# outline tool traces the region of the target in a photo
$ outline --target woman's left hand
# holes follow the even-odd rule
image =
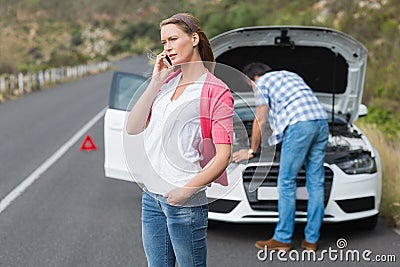
[[[197,190],[196,188],[183,187],[179,187],[179,188],[174,189],[164,195],[167,199],[168,203],[174,206],[180,206],[184,204],[186,200],[194,194]]]

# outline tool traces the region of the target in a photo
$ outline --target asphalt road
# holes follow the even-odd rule
[[[104,159],[103,120],[101,119],[88,130],[97,147],[98,151],[84,152],[79,150],[83,137],[69,148],[64,155],[42,173],[38,179],[30,186],[0,214],[0,266],[147,266],[141,240],[140,211],[141,190],[131,183],[105,178],[103,166]],[[29,94],[17,100],[0,104],[0,200],[2,199],[44,162],[92,118],[107,106],[112,70],[42,91]],[[325,254],[323,264],[330,266],[397,266],[400,261],[400,237],[381,220],[373,231],[365,231],[352,224],[324,225],[321,232],[320,250],[338,250],[330,255]],[[269,238],[273,231],[274,225],[249,224],[245,225],[210,222],[208,233],[208,266],[320,266],[322,262],[298,261],[290,260],[297,255],[292,253],[292,257],[284,256],[289,262],[280,261],[276,255],[263,261],[257,258],[258,251],[253,245],[255,240]],[[372,252],[366,256],[372,259],[380,255],[387,258],[394,254],[397,263],[345,261],[345,255],[347,250],[357,250],[361,254],[368,249]],[[116,67],[120,70],[142,73],[151,71],[144,57],[121,61]],[[303,225],[297,225],[293,241],[295,251],[302,252],[299,248],[302,237]],[[347,242],[347,248],[339,251],[336,243],[339,238],[344,238]]]

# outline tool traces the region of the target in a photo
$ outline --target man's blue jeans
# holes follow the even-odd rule
[[[175,267],[175,259],[179,266],[206,266],[207,254],[207,246],[206,242],[208,219],[208,207],[205,190],[193,195],[184,206],[171,206],[164,197],[160,195],[144,191],[142,197],[142,236],[144,248],[148,262],[148,266],[155,267]]]
[[[304,232],[306,242],[315,243],[319,240],[319,233],[324,214],[324,189],[323,185],[325,178],[324,165],[326,147],[328,142],[329,130],[326,120],[314,120],[312,121],[299,122],[288,126],[285,130],[281,153],[279,174],[278,179],[278,185],[279,199],[278,204],[279,220],[274,233],[274,239],[281,242],[290,243],[293,233],[295,221],[296,199],[296,178],[299,171],[304,164],[306,175],[306,186],[309,196],[307,210],[307,223]]]

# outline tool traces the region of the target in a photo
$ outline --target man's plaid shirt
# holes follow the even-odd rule
[[[255,98],[256,106],[264,105],[268,105],[269,109],[269,120],[271,128],[274,131],[268,140],[270,145],[274,145],[280,143],[283,139],[284,130],[288,126],[300,121],[307,121],[321,119],[327,119],[327,114],[309,86],[304,81],[300,76],[295,73],[287,71],[276,71],[269,72],[260,77],[256,82]]]

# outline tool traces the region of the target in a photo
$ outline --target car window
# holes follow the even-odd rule
[[[109,107],[113,109],[127,110],[130,102],[136,102],[137,99],[132,98],[137,98],[141,95],[137,92],[142,88],[146,88],[148,83],[145,77],[130,73],[120,72],[115,72],[113,76],[111,87],[110,96]]]

